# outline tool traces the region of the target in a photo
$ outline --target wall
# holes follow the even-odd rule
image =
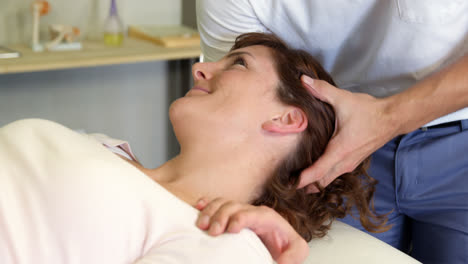
[[[47,25],[56,23],[63,24],[67,24],[79,27],[85,38],[96,38],[100,37],[101,27],[108,13],[111,0],[48,0],[51,7],[50,13],[41,18],[41,31],[43,39],[48,37],[47,29]],[[180,24],[182,20],[182,0],[117,0],[118,9],[119,13],[125,24]],[[0,44],[10,44],[28,42],[31,38],[31,27],[32,21],[30,13],[30,4],[33,0],[0,0]]]
[[[196,0],[183,0],[182,9],[182,23],[193,28],[197,28],[196,14],[195,9],[196,11]]]
[[[0,75],[0,126],[17,119],[32,117],[51,119],[75,129],[83,129],[89,132],[100,132],[130,141],[132,147],[145,166],[150,167],[158,166],[168,158],[168,153],[174,153],[168,144],[169,134],[167,112],[169,101],[173,99],[174,78],[180,78],[168,62],[152,62],[133,64],[79,69]],[[108,9],[108,1],[98,0],[75,1],[71,0],[50,0],[52,11],[43,21],[45,31],[45,24],[58,22],[78,25],[87,37],[99,37],[99,26]],[[182,0],[119,0],[118,3],[122,17],[126,24],[179,24],[181,20]],[[8,44],[22,42],[29,38],[28,31],[29,19],[26,15],[30,0],[0,0],[0,44]]]

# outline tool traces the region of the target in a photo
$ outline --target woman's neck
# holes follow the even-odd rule
[[[220,197],[241,202],[250,202],[260,195],[260,191],[262,187],[271,173],[275,162],[271,159],[267,162],[264,160],[259,160],[259,157],[251,158],[245,154],[236,159],[234,155],[230,155],[229,159],[222,156],[206,157],[202,158],[198,155],[187,155],[181,154],[157,168],[152,170],[146,169],[144,172],[159,184],[178,197],[191,205],[195,205],[200,198],[205,198],[209,200]],[[258,156],[258,154],[252,156]]]

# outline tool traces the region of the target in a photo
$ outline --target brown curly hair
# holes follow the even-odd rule
[[[252,203],[256,205],[264,205],[272,208],[283,216],[305,240],[309,241],[314,237],[323,237],[330,228],[332,221],[337,218],[342,218],[351,213],[353,205],[358,209],[360,222],[369,232],[382,232],[388,230],[386,215],[377,215],[373,207],[372,198],[377,181],[369,176],[366,172],[369,162],[369,157],[353,171],[340,176],[323,189],[316,184],[321,191],[317,193],[307,194],[304,189],[297,189],[301,171],[313,164],[323,153],[334,132],[335,120],[335,114],[332,106],[313,97],[303,86],[300,79],[303,74],[325,81],[336,86],[332,78],[312,56],[303,50],[291,49],[284,42],[274,35],[261,33],[248,33],[238,36],[231,51],[249,46],[260,45],[270,48],[274,57],[276,70],[280,81],[277,91],[277,97],[283,104],[295,106],[303,110],[308,118],[308,125],[297,145],[294,152],[286,157],[277,168],[264,189],[263,194]]]

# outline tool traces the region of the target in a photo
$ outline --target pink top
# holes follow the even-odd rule
[[[106,135],[97,133],[92,133],[94,134],[86,134],[89,136],[93,138],[99,142],[111,151],[130,160],[132,160],[138,162],[137,158],[136,157],[133,153],[129,144],[127,141],[111,138]]]
[[[128,143],[101,135],[78,134],[59,124],[47,120],[29,119],[15,122],[0,128],[0,264],[56,263],[79,264],[199,264],[273,264],[271,257],[259,238],[251,230],[245,229],[238,234],[228,234],[212,237],[195,225],[199,211],[170,192],[138,169],[108,151],[103,145],[122,148],[131,157],[131,152]]]

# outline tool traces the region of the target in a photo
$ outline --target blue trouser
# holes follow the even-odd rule
[[[371,165],[369,171],[370,175],[379,181],[374,197],[375,207],[378,213],[386,213],[393,210],[389,217],[389,222],[394,227],[386,232],[372,235],[403,251],[408,253],[423,263],[451,264],[468,263],[468,119],[418,130],[405,135],[396,137],[372,155]],[[348,216],[343,221],[358,228],[363,230],[358,220]]]

